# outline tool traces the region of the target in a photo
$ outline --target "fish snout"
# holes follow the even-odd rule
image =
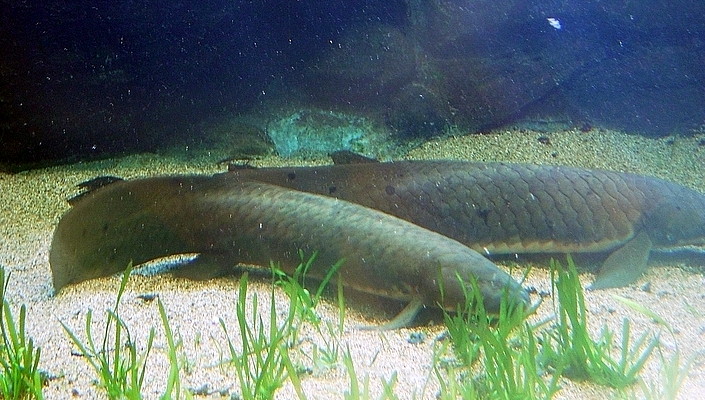
[[[106,276],[125,268],[126,262],[122,268],[109,266],[109,259],[111,255],[96,245],[88,238],[77,236],[74,229],[66,230],[66,224],[60,224],[56,231],[53,239],[49,257],[52,275],[52,283],[56,294],[65,286],[91,279]]]

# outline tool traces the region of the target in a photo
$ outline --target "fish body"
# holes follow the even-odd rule
[[[319,255],[308,275],[323,278],[330,266],[343,259],[340,274],[345,284],[359,290],[417,304],[440,305],[452,309],[465,303],[465,290],[471,290],[470,279],[476,279],[487,309],[496,310],[504,293],[518,303],[527,303],[527,293],[508,275],[483,256],[454,240],[385,213],[350,202],[247,179],[236,179],[231,175],[212,176],[160,177],[112,183],[87,194],[75,202],[75,206],[60,220],[54,235],[50,256],[54,288],[58,290],[68,284],[120,272],[132,261],[135,265],[172,254],[199,253],[226,266],[242,263],[268,265],[271,259],[280,262],[284,270],[292,272],[301,261],[298,250]]]
[[[313,167],[239,169],[226,173],[234,177],[252,179],[298,190],[342,199],[382,211],[454,239],[483,254],[489,255],[540,253],[609,253],[593,287],[600,288],[623,286],[636,280],[645,270],[649,252],[654,249],[669,249],[689,245],[699,246],[705,243],[705,196],[689,188],[660,179],[633,174],[559,166],[451,161],[398,161],[400,162],[350,164]]]
[[[520,304],[529,302],[524,289],[482,255],[525,253],[608,253],[593,288],[603,288],[627,285],[643,274],[651,251],[705,244],[705,196],[681,185],[640,175],[568,167],[450,161],[403,161],[388,163],[347,164],[318,167],[241,169],[213,176],[160,177],[110,183],[74,200],[74,207],[60,219],[53,238],[50,259],[55,290],[75,282],[120,272],[131,261],[136,264],[172,254],[197,253],[216,263],[215,269],[238,262],[265,265],[274,259],[290,272],[300,262],[298,251],[319,252],[317,268],[308,272],[314,277],[322,277],[339,258],[346,261],[341,273],[345,284],[364,291],[411,302],[452,308],[464,302],[470,280],[476,279],[488,309],[496,310],[503,295]]]

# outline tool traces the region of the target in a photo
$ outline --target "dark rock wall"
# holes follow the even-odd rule
[[[148,151],[188,137],[192,140],[202,134],[198,127],[201,121],[218,116],[248,111],[266,97],[269,85],[296,80],[305,68],[315,64],[318,55],[330,47],[330,41],[341,32],[371,20],[401,23],[404,9],[394,2],[356,1],[301,2],[264,0],[256,1],[215,0],[206,2],[151,0],[131,1],[50,0],[39,2],[2,0],[0,15],[0,130],[3,148],[0,161],[16,163],[56,159],[81,159],[127,151]]]
[[[705,117],[705,75],[700,67],[705,56],[705,3],[694,0],[670,2],[654,1],[631,2],[609,1],[496,1],[408,0],[406,24],[399,26],[374,27],[352,39],[343,38],[343,50],[328,53],[322,68],[311,71],[313,81],[325,83],[315,86],[316,98],[378,110],[400,135],[426,136],[438,133],[452,123],[471,132],[492,128],[525,116],[527,112],[572,119],[577,125],[585,123],[647,135],[685,134],[702,129]],[[548,17],[560,21],[560,30],[550,25]]]
[[[364,114],[378,119],[400,137],[430,137],[455,124],[471,133],[510,123],[531,113],[650,135],[703,131],[705,114],[705,2],[698,0],[653,1],[485,0],[305,1],[273,0],[251,1],[217,0],[202,2],[152,0],[103,2],[82,0],[14,1],[2,0],[0,14],[0,163],[82,159],[122,152],[151,150],[186,139],[199,140],[201,121],[263,108],[274,98]],[[562,28],[552,27],[547,18],[557,18]]]

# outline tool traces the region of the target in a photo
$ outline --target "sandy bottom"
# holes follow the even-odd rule
[[[96,374],[71,343],[60,321],[85,338],[85,320],[88,310],[93,311],[94,335],[100,342],[107,309],[112,308],[120,282],[117,276],[70,286],[54,297],[48,257],[53,229],[68,206],[65,199],[77,193],[76,184],[100,175],[114,175],[129,178],[169,174],[221,172],[225,167],[216,163],[222,154],[185,155],[173,156],[147,154],[0,176],[0,264],[12,275],[7,297],[16,313],[21,304],[28,306],[27,332],[42,349],[41,368],[53,376],[44,390],[47,399],[100,398],[104,395],[95,384]],[[234,369],[221,363],[229,354],[220,320],[227,325],[237,345],[235,306],[238,294],[238,277],[196,282],[160,275],[131,277],[119,310],[139,348],[144,348],[149,329],[156,329],[155,348],[148,361],[147,375],[143,392],[147,398],[157,398],[164,390],[169,369],[165,341],[156,301],[144,301],[139,295],[156,294],[165,306],[173,330],[181,340],[182,387],[200,391],[200,398],[227,398],[239,391]],[[430,143],[409,153],[409,158],[445,158],[487,161],[497,160],[574,165],[650,174],[675,181],[705,192],[705,149],[700,138],[668,138],[653,140],[611,132],[568,132],[550,134],[531,132],[500,132],[488,135],[453,138]],[[604,325],[619,335],[624,317],[630,319],[634,337],[646,331],[659,335],[666,360],[677,350],[682,356],[681,367],[692,358],[679,398],[705,398],[705,280],[701,267],[655,266],[636,284],[626,288],[585,293],[591,326],[596,336]],[[383,332],[355,330],[355,326],[379,323],[399,312],[400,304],[370,301],[367,296],[348,296],[344,332],[335,334],[342,350],[349,348],[359,380],[369,379],[371,398],[379,398],[384,384],[396,374],[395,394],[401,399],[435,398],[440,387],[432,369],[433,355],[445,328],[440,324]],[[341,360],[324,368],[313,364],[310,353],[315,346],[325,349],[325,338],[308,325],[299,332],[300,341],[294,349],[298,363],[310,368],[312,373],[301,375],[303,389],[308,399],[341,398],[350,387],[350,378]],[[618,395],[614,390],[588,383],[576,383],[562,378],[558,398],[609,399]],[[664,318],[673,329],[673,334],[612,298],[614,294],[630,298]],[[641,375],[644,381],[661,387],[664,378],[659,354],[654,354]],[[251,278],[249,300],[256,294],[262,309],[267,310],[271,287],[267,279]],[[317,311],[324,320],[337,323],[339,314],[334,297],[326,297]],[[544,292],[551,289],[546,269],[533,268],[527,283]],[[288,299],[280,289],[276,289],[277,315],[285,315]],[[289,383],[277,392],[277,398],[295,398],[295,393]],[[551,314],[550,300],[538,309],[537,321]],[[408,338],[420,332],[426,336],[422,343],[412,344]],[[285,160],[267,158],[258,165],[282,165]],[[587,271],[580,276],[585,285],[593,278]],[[632,396],[643,398],[637,385]]]

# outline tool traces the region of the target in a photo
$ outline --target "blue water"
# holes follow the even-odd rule
[[[0,164],[85,159],[127,152],[156,151],[166,146],[205,143],[213,124],[243,117],[261,129],[297,113],[344,115],[343,120],[365,120],[395,143],[425,140],[445,133],[452,128],[469,134],[506,126],[569,126],[582,129],[607,128],[643,135],[689,135],[705,131],[705,4],[702,0],[605,1],[601,0],[491,1],[449,0],[367,1],[295,0],[123,1],[49,0],[41,2],[3,1],[0,16],[0,131],[3,147]],[[326,127],[326,121],[314,121],[314,125]]]

